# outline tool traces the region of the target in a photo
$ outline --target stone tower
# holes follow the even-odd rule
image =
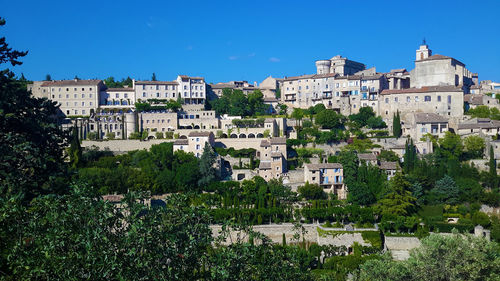
[[[425,39],[424,39],[418,50],[416,50],[416,61],[422,60],[432,56],[432,51],[429,49]]]
[[[128,112],[130,113],[125,113],[125,117],[126,135],[128,139],[130,135],[130,134],[136,132],[137,128],[136,127],[136,121],[137,117],[135,112]]]

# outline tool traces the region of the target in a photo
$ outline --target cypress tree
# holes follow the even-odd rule
[[[402,133],[401,128],[401,121],[399,111],[397,111],[397,112],[393,117],[393,136],[397,138],[399,138],[400,137]]]
[[[282,235],[282,246],[286,246],[286,237],[284,232]]]
[[[78,127],[76,123],[72,130],[72,133],[70,147],[68,152],[70,159],[71,166],[74,168],[77,168],[82,157],[82,149],[80,143],[80,141],[78,135]]]

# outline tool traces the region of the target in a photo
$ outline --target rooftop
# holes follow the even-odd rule
[[[448,121],[448,119],[442,116],[435,113],[415,113],[415,122],[418,123],[447,123]]]
[[[188,145],[188,140],[186,139],[178,139],[174,141],[173,145]]]
[[[270,144],[273,145],[286,145],[286,138],[282,137],[274,137],[276,138],[271,138],[270,140]]]
[[[453,86],[430,86],[428,87],[416,88],[400,89],[396,89],[388,90],[390,89],[383,90],[379,95],[399,94],[417,93],[438,92],[464,92],[461,88]]]
[[[358,155],[358,159],[368,161],[376,161],[377,159],[376,155],[372,153],[359,153]]]
[[[121,92],[125,91],[130,92],[134,92],[135,90],[135,89],[131,87],[127,87],[125,88],[108,88],[107,87],[106,92]]]
[[[136,81],[135,84],[146,85],[178,85],[178,82],[174,81]]]
[[[307,169],[310,170],[329,169],[341,169],[343,168],[342,164],[338,163],[320,163],[318,164],[306,164]]]
[[[269,161],[261,161],[259,165],[259,169],[263,170],[264,169],[271,169],[271,162]]]
[[[71,80],[66,80],[48,81],[44,82],[41,86],[43,87],[64,86],[95,86],[103,82],[101,81],[103,80],[86,80],[75,79]]]
[[[380,169],[387,170],[397,170],[397,162],[391,162],[381,161],[380,165]]]
[[[196,131],[194,132],[190,132],[188,136],[191,137],[208,137],[214,133],[210,132],[200,132]]]

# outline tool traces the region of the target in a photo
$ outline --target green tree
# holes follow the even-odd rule
[[[397,111],[397,112],[393,117],[393,136],[397,138],[398,138],[401,136],[402,132],[401,125],[401,121],[399,111]]]
[[[322,187],[316,184],[311,184],[308,182],[306,182],[305,185],[298,187],[298,193],[304,198],[308,200],[322,199],[326,199],[327,197],[326,193],[324,192]]]
[[[444,137],[438,140],[438,142],[443,153],[446,157],[451,158],[460,159],[458,158],[462,155],[463,149],[462,141],[460,137],[460,136],[457,135],[449,131],[446,131]]]
[[[435,182],[435,187],[430,192],[435,196],[431,196],[435,200],[437,200],[434,204],[444,203],[453,205],[458,203],[459,195],[459,190],[453,179],[450,176],[446,175],[441,179]]]
[[[151,81],[157,81],[156,75],[154,72],[152,75]]]
[[[51,81],[52,79],[50,74],[46,74],[45,79],[45,81]]]
[[[78,134],[78,127],[76,122],[74,126],[73,126],[71,138],[70,145],[68,152],[70,158],[70,162],[73,169],[77,168],[80,164],[80,162],[82,158],[82,149],[80,144],[80,140]]]
[[[34,98],[15,77],[14,73],[7,69],[0,72],[0,154],[2,158],[0,165],[0,196],[6,196],[16,194],[21,194],[25,196],[24,200],[29,201],[37,195],[65,191],[66,189],[62,184],[66,175],[66,166],[63,161],[63,147],[67,142],[69,136],[58,127],[56,117],[59,111],[56,103],[46,99]],[[5,36],[0,41],[0,64],[9,63],[14,66],[22,63],[18,59],[22,57],[28,52],[13,51],[6,42]],[[5,24],[5,20],[0,19],[0,27]]]
[[[315,123],[325,129],[342,128],[343,126],[344,120],[343,116],[334,111],[334,110],[327,109],[318,113],[315,117]]]
[[[484,139],[479,136],[472,135],[467,137],[464,140],[464,145],[465,149],[471,158],[482,158],[485,147],[485,143]]]
[[[209,184],[216,179],[216,172],[213,166],[215,164],[216,156],[212,148],[207,141],[204,148],[203,153],[199,161],[200,178],[198,181],[198,186],[202,187]]]
[[[42,196],[33,201],[29,211],[13,204],[3,205],[7,202],[2,198],[1,217],[7,214],[14,215],[11,219],[23,222],[5,229],[13,236],[7,241],[9,245],[7,266],[11,280],[79,280],[86,279],[107,280],[137,280],[141,279],[182,280],[195,280],[200,278],[202,264],[212,240],[206,211],[190,206],[187,196],[173,194],[166,198],[164,208],[143,205],[144,197],[131,194],[126,195],[119,208],[113,203],[104,201],[89,189],[73,186],[70,194],[63,196]]]
[[[375,118],[375,114],[372,108],[373,107],[366,106],[361,108],[360,107],[359,113],[350,115],[349,118],[351,121],[355,122],[360,126],[358,127],[363,127],[367,125],[367,121],[371,118]]]
[[[293,118],[297,121],[297,126],[300,126],[300,122],[304,116],[304,110],[300,108],[294,108],[292,113],[291,116]]]
[[[379,160],[382,160],[390,162],[395,162],[399,161],[399,157],[394,151],[390,150],[383,150],[385,149],[381,150],[379,155],[378,156]]]
[[[410,184],[401,173],[397,172],[395,176],[391,178],[389,185],[390,189],[388,193],[381,199],[377,203],[375,206],[375,210],[380,214],[384,216],[385,215],[394,216],[392,215],[403,216],[411,215],[410,214],[415,211],[415,204],[416,198],[411,195],[410,188]]]
[[[404,159],[403,165],[405,173],[409,173],[410,172],[414,169],[416,165],[418,160],[416,148],[413,142],[413,138],[412,140],[411,138],[406,141],[405,148],[405,153],[403,157]]]
[[[367,280],[373,281],[392,280],[392,281],[415,280],[500,280],[500,249],[497,243],[490,242],[483,238],[473,236],[469,234],[463,235],[455,232],[453,235],[445,236],[433,234],[421,240],[422,246],[411,251],[409,259],[405,261],[393,261],[389,254],[380,259],[376,259],[370,260],[361,266],[354,279],[358,281]]]

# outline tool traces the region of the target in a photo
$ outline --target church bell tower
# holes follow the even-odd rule
[[[416,61],[422,60],[432,56],[432,51],[429,49],[425,39],[424,39],[418,50],[416,50]]]

